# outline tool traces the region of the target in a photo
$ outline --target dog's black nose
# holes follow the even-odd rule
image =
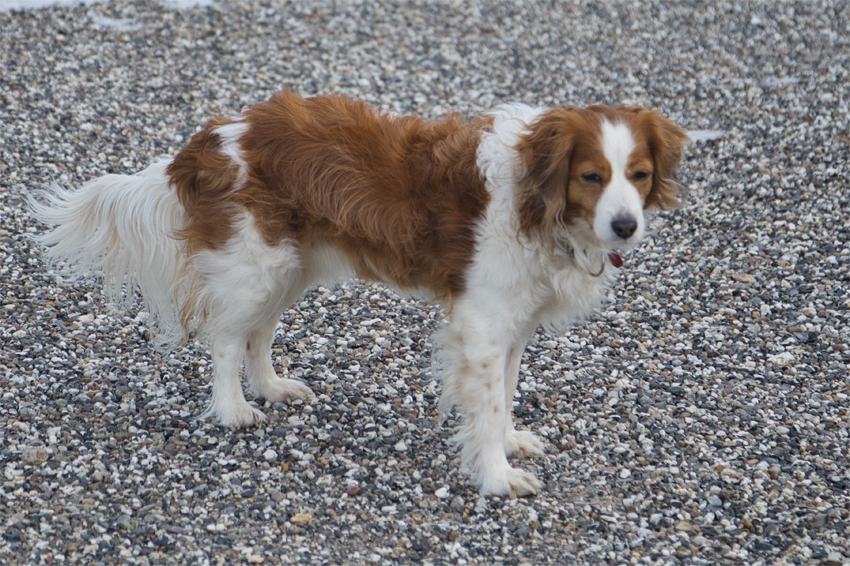
[[[623,239],[627,239],[633,235],[637,228],[637,221],[631,218],[618,218],[612,221],[611,226],[616,235]]]

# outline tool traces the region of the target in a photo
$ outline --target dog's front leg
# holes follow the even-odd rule
[[[461,457],[464,468],[470,472],[473,481],[484,494],[520,496],[537,493],[541,484],[532,473],[511,467],[506,454],[506,435],[510,426],[510,414],[506,404],[506,372],[510,345],[514,340],[501,331],[499,321],[469,315],[456,308],[452,322],[444,331],[442,339],[443,398],[440,405],[444,409],[456,404],[462,410],[464,420],[455,438],[461,446]]]
[[[516,340],[514,345],[509,349],[506,363],[505,376],[505,404],[507,414],[505,440],[505,450],[508,457],[519,457],[542,456],[544,452],[544,446],[534,433],[527,431],[517,431],[514,426],[512,414],[512,407],[518,381],[518,377],[522,355],[526,345],[527,339]]]

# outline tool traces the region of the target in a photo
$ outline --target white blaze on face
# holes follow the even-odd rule
[[[599,239],[613,248],[629,248],[639,241],[644,233],[644,225],[643,202],[637,189],[627,177],[627,169],[630,155],[635,148],[635,141],[629,128],[623,123],[614,124],[603,119],[602,126],[602,150],[611,167],[611,180],[604,190],[597,204],[593,230]],[[617,234],[613,225],[614,221],[632,221],[636,224],[633,234],[625,238]]]

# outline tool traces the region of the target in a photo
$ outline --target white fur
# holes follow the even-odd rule
[[[307,386],[297,381],[278,377],[271,363],[271,345],[277,323],[282,313],[307,287],[308,281],[296,246],[287,240],[273,247],[263,242],[250,215],[245,211],[235,224],[235,233],[223,250],[203,250],[190,259],[189,270],[193,275],[199,308],[206,313],[205,327],[209,335],[214,368],[212,402],[202,417],[214,417],[222,424],[229,426],[243,426],[264,421],[265,415],[245,400],[240,381],[240,371],[244,360],[246,378],[253,394],[273,402],[309,396],[311,392]]]
[[[238,171],[234,189],[237,190],[243,186],[248,176],[248,167],[241,153],[241,149],[239,143],[240,138],[248,128],[248,124],[241,121],[234,121],[234,122],[221,126],[215,129],[215,133],[220,137],[221,141],[220,151],[229,157],[238,167]]]
[[[184,212],[165,174],[168,161],[158,161],[135,176],[109,175],[90,181],[74,192],[56,185],[41,195],[42,201],[32,197],[28,198],[31,212],[43,222],[54,225],[54,229],[37,238],[42,245],[47,246],[46,257],[53,263],[63,262],[64,270],[75,280],[97,272],[102,274],[106,297],[113,302],[126,307],[138,289],[145,299],[160,342],[174,343],[183,338],[177,307],[186,291],[181,278],[181,245],[171,236],[185,224]]]
[[[602,144],[603,154],[611,165],[612,177],[597,204],[593,230],[604,246],[611,248],[629,248],[642,239],[644,232],[643,202],[637,189],[627,177],[628,158],[636,146],[630,129],[623,124],[613,124],[605,119],[602,123]],[[634,234],[625,241],[612,230],[612,221],[619,217],[629,217],[638,223]]]

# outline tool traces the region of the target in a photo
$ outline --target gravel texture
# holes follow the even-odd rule
[[[0,12],[0,563],[27,564],[850,564],[850,349],[850,224],[850,10],[845,2],[640,1],[569,2],[219,1],[193,7],[185,2],[119,2]],[[629,256],[606,306],[561,337],[538,332],[525,356],[515,410],[520,425],[546,441],[547,457],[521,463],[545,482],[541,495],[526,499],[481,498],[459,471],[449,423],[438,425],[428,337],[439,324],[441,312],[373,285],[315,289],[283,316],[273,354],[279,371],[306,379],[317,396],[312,402],[264,406],[270,422],[258,428],[230,431],[196,419],[209,399],[209,358],[199,343],[164,353],[151,348],[144,306],[119,314],[104,304],[96,282],[60,285],[29,238],[43,229],[23,209],[21,193],[55,181],[72,186],[107,172],[135,172],[162,153],[173,154],[213,113],[232,114],[288,84],[307,94],[344,91],[391,110],[435,117],[452,108],[468,114],[508,99],[542,103],[628,103],[656,107],[694,133],[680,177],[690,192],[685,208],[656,216],[651,237]]]

